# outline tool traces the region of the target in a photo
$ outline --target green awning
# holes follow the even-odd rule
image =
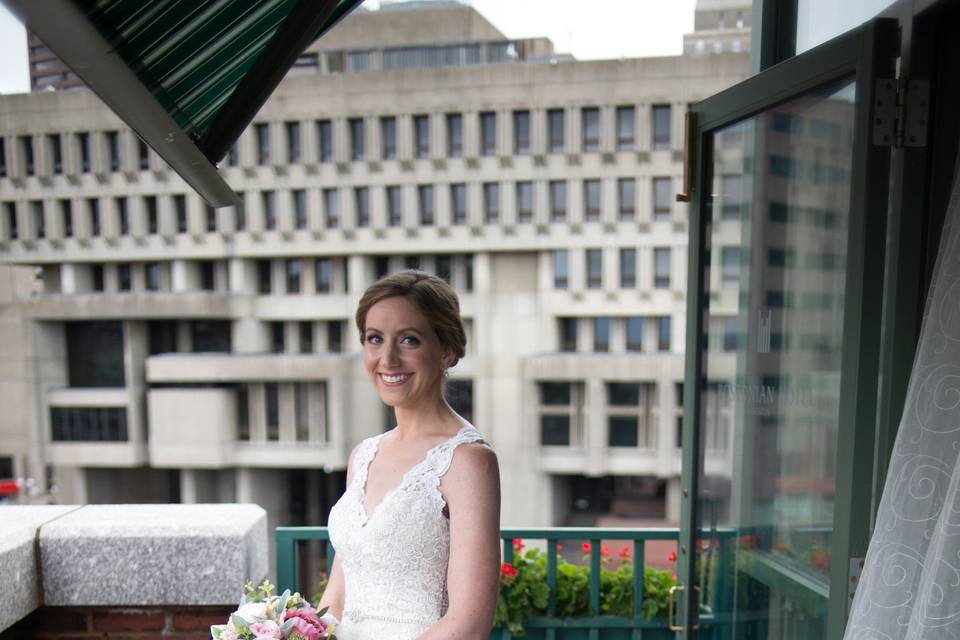
[[[3,0],[41,40],[83,79],[105,102],[214,207],[236,203],[235,194],[217,173],[215,166],[244,130],[302,52],[311,43],[363,1],[359,0],[46,0]]]

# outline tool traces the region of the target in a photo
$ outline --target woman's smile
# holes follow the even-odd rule
[[[407,373],[389,374],[381,372],[379,375],[382,382],[388,386],[399,386],[408,381],[413,374],[411,373]]]

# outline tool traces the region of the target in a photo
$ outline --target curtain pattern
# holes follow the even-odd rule
[[[960,639],[960,458],[960,272],[960,171],[955,178],[903,414],[861,580],[850,612],[845,640],[875,640]]]

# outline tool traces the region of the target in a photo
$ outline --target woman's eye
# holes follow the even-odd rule
[[[419,344],[419,340],[412,336],[406,336],[400,341],[404,344],[414,346]]]
[[[381,336],[377,335],[371,335],[367,337],[366,341],[372,344],[379,344],[383,341],[382,340]]]

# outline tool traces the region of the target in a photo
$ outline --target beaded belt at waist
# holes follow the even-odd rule
[[[390,616],[373,614],[362,611],[358,609],[351,609],[349,610],[344,610],[343,615],[344,619],[356,624],[364,620],[374,620],[393,623],[404,624],[432,624],[433,620],[427,618],[405,617]]]

